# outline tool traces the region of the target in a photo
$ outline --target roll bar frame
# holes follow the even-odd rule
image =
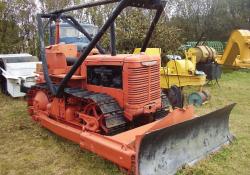
[[[87,57],[93,48],[96,46],[100,53],[104,53],[104,50],[97,44],[109,27],[111,31],[111,52],[113,56],[116,55],[115,42],[115,26],[114,24],[115,20],[118,16],[125,8],[130,7],[134,7],[148,9],[156,10],[156,14],[153,20],[147,33],[140,52],[145,52],[148,45],[153,32],[159,20],[161,15],[164,10],[166,3],[164,0],[99,0],[101,1],[87,3],[59,10],[46,14],[37,14],[38,30],[40,45],[40,54],[43,65],[44,77],[49,88],[52,94],[59,98],[63,96],[64,89],[71,78]],[[46,59],[44,39],[44,28],[42,19],[47,18],[51,21],[52,20],[57,21],[55,20],[61,19],[66,22],[85,35],[90,41],[90,42],[79,58],[74,64],[64,78],[60,83],[59,86],[55,86],[52,82],[48,72],[48,67]],[[107,20],[100,29],[98,33],[92,38],[88,33],[77,21],[74,17],[68,15],[64,15],[63,13],[76,10],[98,6],[103,5],[109,4],[112,3],[118,3],[112,13]]]

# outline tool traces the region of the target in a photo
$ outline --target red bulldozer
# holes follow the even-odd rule
[[[82,148],[97,154],[113,162],[130,173],[140,175],[173,174],[185,164],[191,164],[204,157],[208,154],[217,150],[222,146],[229,143],[233,137],[229,131],[229,116],[234,104],[228,106],[203,116],[197,117],[192,106],[172,110],[167,96],[161,92],[160,83],[160,56],[151,56],[144,54],[157,23],[164,10],[166,2],[162,0],[107,0],[91,2],[59,10],[46,14],[38,14],[37,16],[42,66],[37,66],[38,79],[37,84],[28,89],[28,108],[33,120],[55,133],[76,143]],[[115,46],[116,37],[114,21],[124,9],[130,7],[152,10],[156,12],[142,45],[140,54],[117,54]],[[103,5],[115,2],[116,6],[108,19],[94,36],[89,34],[78,22],[75,18],[64,13],[71,11]],[[64,21],[72,26],[89,40],[88,44],[84,46],[73,43],[67,44],[60,42],[60,21]],[[55,37],[55,43],[45,47],[44,41],[45,35],[44,30],[49,23],[55,24],[56,28],[52,33]],[[102,37],[110,28],[111,53],[106,53],[98,43]]]

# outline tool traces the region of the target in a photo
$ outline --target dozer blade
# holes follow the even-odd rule
[[[137,175],[168,175],[175,174],[178,169],[187,164],[190,165],[194,164],[197,161],[207,156],[208,154],[216,151],[224,145],[228,144],[233,138],[229,131],[229,116],[235,104],[232,104],[223,108],[202,116],[201,117],[197,117],[191,120],[168,127],[150,132],[145,134],[138,143],[139,143],[138,149],[137,160]]]

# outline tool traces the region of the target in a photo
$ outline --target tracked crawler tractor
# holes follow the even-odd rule
[[[37,70],[40,75],[37,84],[28,90],[28,100],[29,112],[33,119],[49,130],[78,144],[82,148],[95,153],[115,163],[128,172],[139,175],[173,174],[184,164],[193,163],[231,141],[232,136],[229,131],[228,125],[229,115],[234,105],[230,105],[224,108],[201,117],[196,117],[191,106],[181,109],[176,109],[170,112],[170,107],[167,97],[161,94],[160,83],[160,57],[143,54],[146,49],[153,31],[165,7],[165,2],[160,0],[109,0],[89,3],[60,10],[47,14],[38,14],[37,18],[41,49],[42,69],[38,67]],[[137,7],[157,11],[142,46],[140,54],[116,54],[115,45],[115,29],[114,22],[118,15],[127,7]],[[110,3],[118,3],[110,16],[97,34],[92,38],[73,17],[64,13],[69,11],[103,5]],[[44,41],[45,20],[58,24],[60,20],[68,23],[89,39],[89,44],[81,49],[75,44],[69,44],[59,43],[60,27],[55,28],[56,43],[45,48]],[[98,41],[110,27],[111,41],[111,54],[105,54],[104,50],[98,45]]]

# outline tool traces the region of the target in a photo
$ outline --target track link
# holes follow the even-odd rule
[[[108,130],[108,135],[113,135],[123,131],[127,129],[126,128],[127,123],[124,117],[123,112],[116,100],[110,96],[106,94],[100,93],[91,92],[89,91],[77,88],[66,88],[65,90],[65,94],[70,95],[77,98],[86,100],[90,100],[96,103],[104,116],[105,122],[105,124]]]

